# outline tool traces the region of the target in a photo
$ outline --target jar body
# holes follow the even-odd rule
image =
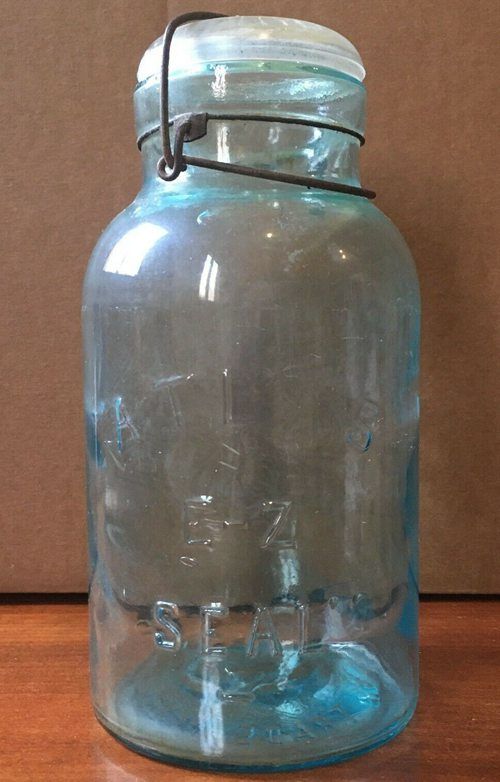
[[[361,198],[228,177],[213,173],[206,188],[181,187],[172,193],[162,182],[147,190],[106,230],[91,260],[85,283],[84,312],[90,537],[92,557],[91,608],[93,693],[97,715],[113,733],[146,754],[210,767],[272,769],[331,762],[379,744],[401,729],[414,711],[417,686],[417,587],[416,564],[419,298],[413,261],[399,233],[375,207]]]

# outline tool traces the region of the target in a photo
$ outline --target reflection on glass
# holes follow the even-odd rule
[[[206,259],[204,263],[200,279],[199,288],[199,298],[214,302],[215,296],[217,276],[219,268],[219,264],[213,259],[211,255],[207,255]]]
[[[202,667],[202,683],[201,700],[198,715],[201,747],[204,754],[208,756],[219,756],[223,754],[224,748],[224,722],[222,704],[219,694],[219,661],[208,658],[203,660]]]
[[[129,230],[117,242],[109,254],[103,268],[105,272],[129,276],[136,276],[147,254],[161,238],[167,235],[167,229],[157,224],[145,222]]]

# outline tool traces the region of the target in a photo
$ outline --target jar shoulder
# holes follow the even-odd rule
[[[135,205],[135,201],[126,207],[111,220],[102,231],[97,240],[91,253],[87,267],[87,277],[91,270],[102,265],[104,261],[109,255],[118,242],[126,235],[134,221]]]
[[[98,278],[108,286],[120,278],[144,282],[170,279],[178,274],[187,275],[187,267],[196,275],[202,272],[207,257],[214,259],[227,276],[237,273],[252,279],[301,278],[304,285],[320,280],[344,279],[361,276],[365,280],[397,279],[399,285],[418,290],[415,266],[409,249],[399,230],[385,214],[366,199],[318,193],[273,190],[255,193],[241,192],[197,193],[193,196],[164,191],[143,193],[111,222],[101,236],[91,257],[86,278],[86,287]]]

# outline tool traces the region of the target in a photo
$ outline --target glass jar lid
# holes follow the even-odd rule
[[[208,63],[239,61],[294,62],[338,71],[362,82],[366,73],[359,53],[349,40],[331,29],[311,22],[270,16],[230,16],[188,23],[178,28],[173,38],[170,59],[170,73],[172,77],[184,73],[195,72]],[[159,37],[146,51],[140,63],[137,76],[138,82],[142,83],[152,77],[160,78],[163,37]]]

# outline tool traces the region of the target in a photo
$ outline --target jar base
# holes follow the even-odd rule
[[[115,739],[132,751],[157,762],[190,769],[211,772],[242,773],[272,773],[300,771],[344,762],[365,754],[382,746],[398,736],[406,727],[413,717],[416,706],[416,701],[402,718],[388,729],[372,739],[371,743],[326,756],[302,762],[286,763],[278,765],[270,764],[236,764],[217,761],[194,760],[164,753],[139,743],[117,732],[117,728],[113,725],[95,708],[95,714],[102,727]]]
[[[257,688],[258,696],[253,699],[236,698],[224,700],[219,687],[212,688],[208,677],[203,695],[171,670],[161,669],[164,661],[154,655],[119,684],[114,703],[114,719],[109,719],[96,707],[97,718],[109,732],[132,750],[157,760],[177,765],[214,771],[255,772],[288,771],[341,762],[375,748],[397,735],[412,717],[416,703],[416,697],[400,687],[382,666],[378,659],[364,647],[345,643],[342,649],[335,649],[327,659],[309,660],[305,671],[296,669],[290,681],[279,691],[267,692],[265,684]]]

